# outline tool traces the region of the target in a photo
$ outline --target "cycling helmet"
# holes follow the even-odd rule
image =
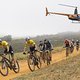
[[[31,38],[27,37],[25,39],[26,41],[30,39]]]
[[[44,41],[47,41],[47,39],[44,39]]]

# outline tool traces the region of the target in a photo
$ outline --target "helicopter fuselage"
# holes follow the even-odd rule
[[[70,15],[67,17],[71,20],[80,21],[80,15],[76,14],[72,14],[74,15]]]

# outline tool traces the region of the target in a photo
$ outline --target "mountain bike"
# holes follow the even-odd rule
[[[28,57],[27,62],[28,60],[28,66],[31,71],[34,71],[35,70],[35,66],[38,66],[36,67],[40,69],[41,67],[41,63],[40,56],[38,56],[36,55],[36,51],[32,51],[34,52],[28,52]]]
[[[46,61],[48,66],[51,62],[52,58],[52,54],[51,53],[53,49],[49,50],[46,50],[40,51],[41,56],[40,56],[44,63],[45,63]]]
[[[2,58],[0,62],[1,66],[0,72],[3,76],[7,76],[9,72],[9,69],[14,71],[15,73],[18,73],[20,69],[18,61],[16,59],[14,63],[12,61],[11,57],[10,57],[10,54],[8,54],[9,55],[9,58],[6,57],[4,53],[3,55],[0,55]],[[8,69],[8,68],[10,68]]]

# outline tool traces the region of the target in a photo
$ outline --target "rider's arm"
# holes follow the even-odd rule
[[[27,47],[26,44],[25,44],[23,52],[25,52]]]
[[[23,52],[25,53],[26,50],[28,46],[27,41],[24,46]]]
[[[9,52],[9,46],[7,44],[6,49],[7,47],[7,52]]]
[[[25,53],[26,51],[26,46],[27,48],[26,43],[23,50],[23,54],[27,54]]]
[[[36,44],[35,46],[35,50],[38,50],[38,46]]]

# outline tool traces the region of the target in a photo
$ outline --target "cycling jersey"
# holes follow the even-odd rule
[[[28,40],[25,44],[25,46],[29,46],[30,47],[35,45],[35,42],[34,41],[30,39],[31,40]]]
[[[79,41],[78,42],[77,40],[76,45],[79,45]]]
[[[46,42],[44,42],[44,50],[51,50],[52,48],[52,44],[48,41]]]
[[[31,52],[35,50],[35,42],[33,40],[29,39],[30,40],[26,41],[24,49],[24,53],[25,52],[27,47],[29,47],[29,49]]]
[[[64,43],[65,43],[65,47],[69,47],[70,46],[69,41],[70,40],[65,40]]]

